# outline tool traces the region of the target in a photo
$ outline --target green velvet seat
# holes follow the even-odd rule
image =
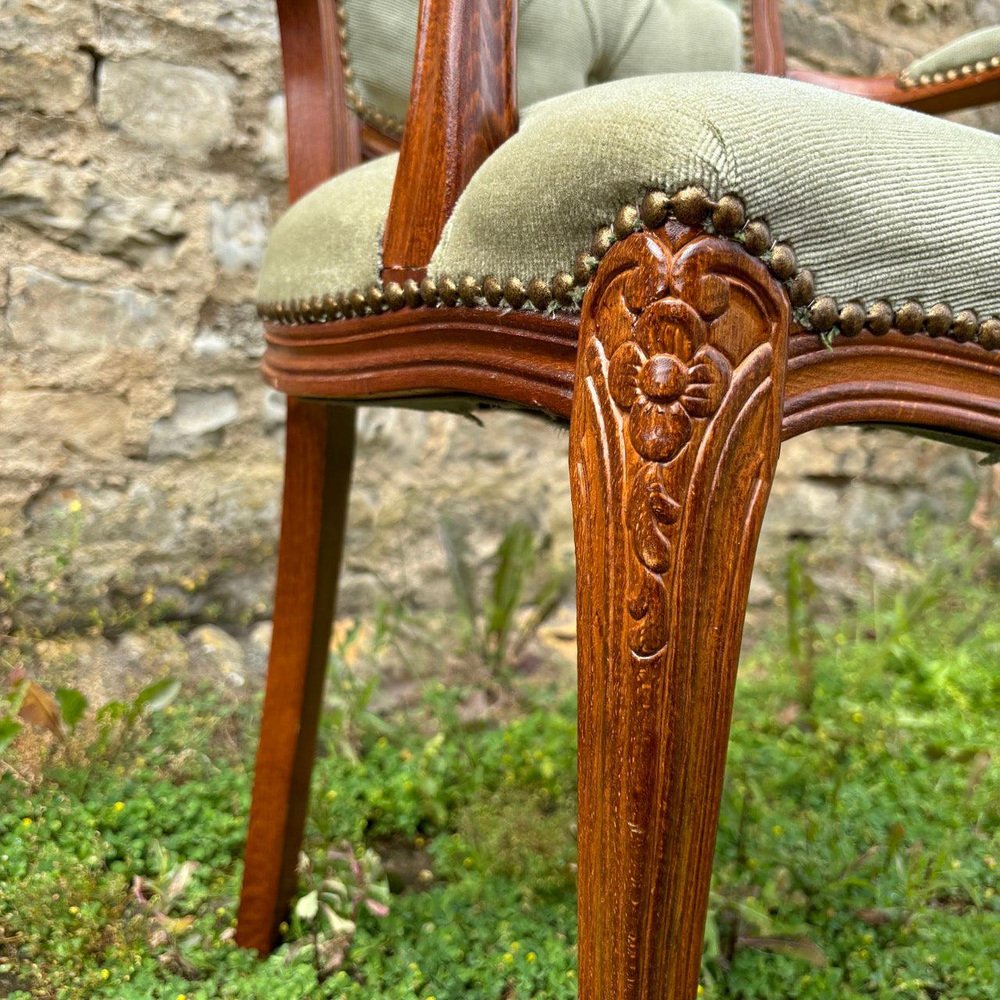
[[[434,254],[428,274],[434,279],[495,278],[504,286],[513,277],[524,285],[574,271],[597,231],[613,223],[622,206],[637,205],[650,189],[672,192],[699,184],[713,199],[730,192],[743,201],[749,220],[763,220],[771,233],[763,247],[759,227],[752,235],[756,251],[769,260],[771,239],[793,249],[797,266],[781,259],[782,278],[801,267],[813,273],[815,296],[840,303],[888,301],[896,309],[911,301],[929,315],[974,311],[980,320],[1000,312],[1000,136],[817,87],[776,78],[720,73],[694,73],[627,79],[559,96],[523,111],[521,130],[482,165],[461,197]],[[381,241],[397,159],[390,155],[329,180],[295,204],[274,229],[260,279],[259,297],[264,315],[279,318],[277,307],[301,311],[343,293],[378,286]],[[579,297],[565,296],[541,308],[574,308]],[[500,305],[535,308],[518,294]],[[314,309],[309,319],[334,318]]]

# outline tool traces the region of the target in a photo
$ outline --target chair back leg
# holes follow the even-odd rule
[[[355,435],[355,409],[288,398],[284,491],[272,639],[252,801],[237,929],[237,942],[267,955],[274,946],[296,888],[297,861],[303,833],[327,661],[337,582],[341,563]]]

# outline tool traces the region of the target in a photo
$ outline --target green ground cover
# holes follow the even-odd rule
[[[63,716],[74,721],[60,740],[7,729],[0,780],[0,995],[15,998],[335,998],[339,1000],[567,1000],[575,996],[575,704],[565,689],[502,673],[503,711],[468,720],[466,683],[428,683],[417,709],[378,716],[370,708],[371,684],[336,656],[310,817],[301,895],[283,947],[262,963],[236,948],[232,939],[258,699],[234,700],[193,684],[155,690],[143,706],[110,706],[98,717],[63,695]],[[747,654],[739,685],[703,970],[702,997],[715,999],[840,998],[992,1000],[1000,994],[1000,777],[996,763],[1000,693],[1000,584],[996,556],[934,540],[936,570],[830,625],[816,623],[809,580],[792,560],[787,625]]]

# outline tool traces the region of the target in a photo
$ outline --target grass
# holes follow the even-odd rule
[[[372,714],[370,685],[336,657],[310,816],[301,896],[282,948],[262,962],[234,947],[233,929],[258,701],[228,702],[211,689],[186,688],[173,704],[140,719],[125,741],[104,740],[86,717],[63,745],[38,751],[39,735],[25,730],[5,751],[0,787],[0,995],[12,998],[235,998],[364,1000],[567,1000],[575,995],[575,705],[571,694],[521,681],[515,706],[499,717],[469,722],[463,685],[428,684],[420,705],[405,716]],[[995,763],[1000,692],[1000,590],[996,562],[965,545],[935,542],[937,570],[829,626],[817,620],[802,565],[790,573],[790,625],[749,654],[739,681],[700,995],[709,1000],[824,998],[990,1000],[1000,994],[1000,781]]]

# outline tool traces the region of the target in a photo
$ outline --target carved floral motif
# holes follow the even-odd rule
[[[667,586],[675,558],[674,548],[698,455],[710,427],[738,379],[737,369],[748,360],[745,349],[730,357],[733,347],[716,333],[730,308],[734,288],[747,295],[758,280],[763,288],[770,279],[756,261],[739,262],[732,273],[733,252],[721,249],[709,238],[665,230],[631,235],[610,250],[583,312],[591,317],[594,337],[590,363],[607,413],[600,426],[618,429],[611,453],[620,455],[625,527],[633,555],[628,577],[629,644],[636,656],[654,657],[668,644]]]

